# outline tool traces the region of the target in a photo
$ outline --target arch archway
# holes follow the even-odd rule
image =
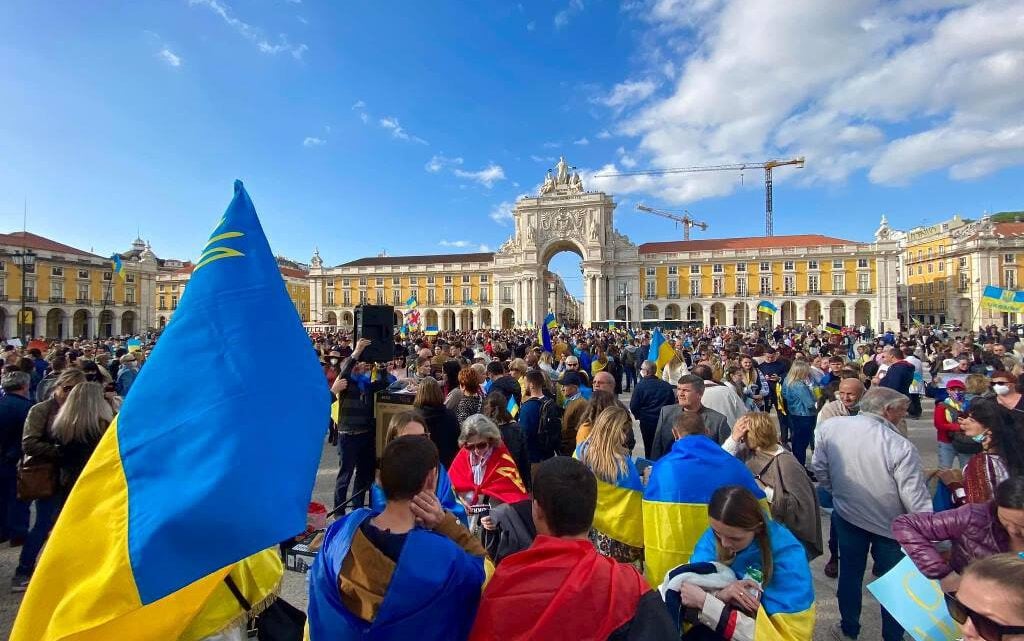
[[[643,309],[643,320],[656,320],[659,318],[658,309],[655,305],[651,304],[647,304]]]
[[[326,322],[330,325],[337,326],[338,322],[338,318],[336,312],[331,311],[326,314]]]
[[[819,301],[815,300],[810,300],[805,307],[805,318],[808,323],[815,326],[821,325],[822,321],[821,306]]]
[[[784,301],[781,307],[780,312],[781,324],[785,327],[791,327],[796,323],[797,317],[797,308],[795,302],[791,301]]]
[[[66,316],[62,309],[57,308],[53,308],[46,314],[45,338],[63,338],[66,324],[65,320]]]
[[[443,310],[441,317],[441,325],[439,328],[443,331],[454,331],[455,329],[456,318],[454,310]]]
[[[515,324],[515,314],[513,309],[509,308],[502,309],[501,322],[501,329],[512,329]]]
[[[860,326],[871,327],[870,301],[862,299],[856,302],[854,313],[854,324],[859,327]]]
[[[736,303],[733,307],[733,325],[740,328],[746,328],[749,324],[748,309],[746,303]]]
[[[621,305],[616,308],[615,315],[615,320],[626,320],[626,307],[623,305]]]
[[[73,314],[72,321],[72,333],[74,337],[85,337],[88,331],[89,315],[89,311],[84,309],[79,309]]]
[[[136,316],[134,312],[129,310],[123,313],[121,319],[121,334],[126,335],[133,335],[137,333],[136,322]]]
[[[423,316],[423,323],[424,327],[439,327],[438,315],[437,311],[432,309],[428,309]]]
[[[30,339],[39,336],[39,320],[37,310],[32,307],[28,307],[23,310],[19,308],[16,313],[16,331],[25,333]]]
[[[841,300],[833,300],[829,306],[829,322],[842,326],[846,326],[846,306]]]
[[[470,330],[474,329],[473,316],[472,310],[468,309],[462,309],[459,315],[459,325],[464,330]]]
[[[404,324],[405,320],[404,319],[404,315],[398,309],[393,311],[394,320],[394,324],[396,328],[400,328]]]
[[[698,321],[702,320],[703,312],[701,305],[697,303],[691,303],[687,308],[687,316],[686,320],[691,321]]]
[[[167,320],[165,316],[160,316],[158,319],[158,327],[159,329],[163,329],[166,325],[167,324]]]
[[[724,325],[726,322],[726,308],[724,304],[720,302],[716,302],[711,305],[710,314],[710,325],[715,326]]]
[[[666,306],[665,311],[665,320],[679,320],[681,316],[680,309],[678,305],[673,303]]]
[[[490,309],[482,309],[481,312],[481,323],[482,327],[487,328],[492,328],[492,315]]]
[[[99,316],[99,328],[98,326],[99,337],[104,338],[108,338],[113,336],[114,328],[113,330],[114,314],[112,310],[103,310]]]
[[[540,323],[549,312],[554,314],[557,319],[564,319],[574,315],[575,311],[569,297],[576,298],[582,295],[585,307],[590,301],[589,280],[581,271],[584,253],[582,247],[573,239],[561,239],[549,243],[540,254],[539,273],[533,284],[526,282],[527,305],[521,308],[524,313],[520,321],[526,323],[534,322]],[[604,313],[594,320],[606,320],[612,317],[610,306]],[[530,306],[530,300],[535,301],[534,306]]]

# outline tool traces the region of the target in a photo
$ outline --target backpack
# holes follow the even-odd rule
[[[563,411],[553,399],[545,398],[541,403],[540,418],[538,428],[538,440],[545,453],[550,452],[556,454],[561,453],[562,437],[562,419]]]

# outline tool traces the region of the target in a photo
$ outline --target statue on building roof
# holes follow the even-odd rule
[[[314,253],[311,259],[310,264],[312,268],[321,268],[323,264],[322,260],[319,253],[318,247],[315,247]]]
[[[569,182],[569,168],[563,156],[561,156],[556,166],[556,174],[555,181],[557,185],[567,185]]]
[[[543,183],[540,189],[540,195],[544,195],[553,191],[555,187],[555,183],[550,168],[546,175]]]

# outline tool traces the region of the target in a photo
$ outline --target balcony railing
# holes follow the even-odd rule
[[[858,288],[857,293],[860,294],[873,294],[875,293],[873,288]]]
[[[169,309],[166,305],[162,305],[158,307],[159,312],[160,311],[166,311]]]
[[[124,305],[130,307],[134,307],[138,306],[138,303],[134,301],[128,301],[124,302]]]
[[[669,292],[668,297],[670,299],[679,299],[680,297],[679,293],[677,292]]]
[[[27,303],[34,303],[38,301],[38,298],[35,296],[23,296],[23,301]]]
[[[49,298],[49,302],[55,304],[64,304],[65,300],[64,297],[54,296],[50,296]]]
[[[89,298],[77,298],[76,300],[76,304],[81,305],[91,305],[93,301]]]
[[[500,300],[500,304],[513,304],[513,300],[512,298],[508,298],[502,297]]]

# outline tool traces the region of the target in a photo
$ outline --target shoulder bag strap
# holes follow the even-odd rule
[[[225,584],[242,607],[248,614],[252,609],[251,605],[237,586],[229,574],[226,574],[224,580]]]
[[[775,461],[779,454],[776,454],[771,457],[769,461],[765,464],[758,474],[755,475],[755,479],[760,480],[763,475],[767,470]]]

